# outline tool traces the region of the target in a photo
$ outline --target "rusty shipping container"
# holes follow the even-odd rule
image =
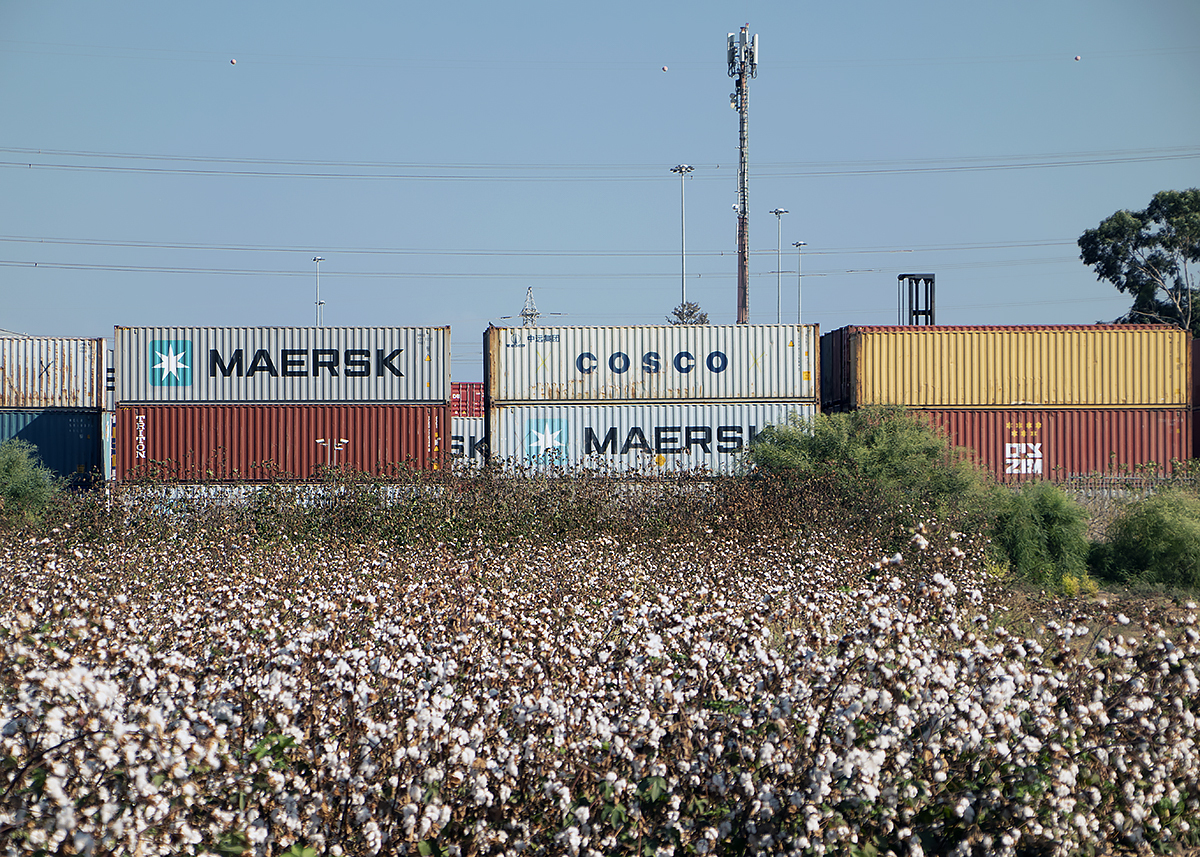
[[[49,408],[63,408],[76,410],[103,409],[105,401],[105,383],[107,350],[103,338],[0,337],[0,408],[20,410],[39,410]]]
[[[442,403],[450,401],[450,332],[448,327],[260,327],[252,328],[182,327],[117,328],[115,332],[115,396],[117,404],[217,402],[232,403]]]
[[[453,417],[474,418],[483,417],[485,412],[484,401],[484,386],[482,382],[451,382],[451,412]]]
[[[549,327],[489,328],[484,335],[484,380],[488,404],[555,402],[570,403],[704,401],[816,401],[819,393],[816,359],[820,333],[816,325],[664,325],[600,327]]]
[[[918,327],[846,327],[822,337],[822,405],[824,410],[849,410],[869,405],[894,404],[925,408],[961,407],[1044,408],[1150,407],[1183,408],[1191,405],[1191,367],[1189,334],[1173,328],[1144,325],[1082,325],[1074,326]]]
[[[505,467],[525,471],[588,468],[604,472],[653,475],[668,472],[703,471],[723,474],[738,469],[750,442],[767,426],[785,424],[792,419],[811,419],[817,411],[814,403],[781,403],[683,402],[679,403],[563,404],[495,406],[488,413],[488,441],[492,460]]]
[[[952,444],[972,450],[976,460],[1002,482],[1044,479],[1059,481],[1075,476],[1099,473],[1127,473],[1144,468],[1157,472],[1171,472],[1173,462],[1190,458],[1193,439],[1193,422],[1191,409],[1142,408],[1138,409],[986,409],[928,409],[911,411],[946,432]]]
[[[450,421],[449,405],[137,405],[117,407],[115,472],[119,480],[151,475],[184,481],[260,481],[276,479],[313,479],[327,466],[384,477],[397,474],[406,468],[436,469],[442,466],[448,453]]]

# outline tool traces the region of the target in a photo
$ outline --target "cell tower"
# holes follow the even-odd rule
[[[730,106],[739,112],[739,160],[737,219],[738,275],[737,324],[749,324],[748,210],[748,80],[757,76],[758,36],[748,37],[748,24],[741,28],[739,34],[729,33],[727,39],[728,75],[736,79],[736,88],[730,97]]]
[[[527,293],[524,306],[520,314],[522,321],[522,326],[536,326],[540,314],[537,309],[532,292],[532,286],[527,287]]]

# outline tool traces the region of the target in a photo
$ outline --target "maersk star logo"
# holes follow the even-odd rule
[[[567,423],[561,420],[533,419],[526,423],[526,457],[531,461],[542,463],[565,463],[567,450],[568,438]]]
[[[149,345],[150,383],[154,386],[190,386],[192,382],[192,344],[190,340],[152,340]]]

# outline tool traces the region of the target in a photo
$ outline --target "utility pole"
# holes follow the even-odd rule
[[[740,34],[729,33],[727,37],[727,52],[728,74],[736,80],[736,89],[731,95],[730,106],[739,112],[739,157],[737,214],[738,222],[738,289],[737,324],[749,324],[748,210],[748,81],[757,75],[758,36],[748,37],[748,24],[740,28]]]
[[[686,175],[694,170],[691,165],[681,164],[671,168],[671,172],[679,173],[681,181],[681,305],[686,303],[686,268],[685,239],[686,233],[685,229],[684,180]]]

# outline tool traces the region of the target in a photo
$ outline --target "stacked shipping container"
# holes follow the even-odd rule
[[[475,466],[482,465],[486,457],[486,426],[484,400],[484,386],[482,382],[451,382],[451,452],[453,456]]]
[[[16,438],[28,441],[36,447],[43,464],[60,476],[76,482],[87,482],[104,471],[104,453],[108,422],[103,415],[106,348],[103,339],[4,337],[0,339],[0,441]]]
[[[119,479],[150,473],[191,481],[224,480],[311,479],[328,466],[386,476],[408,467],[437,468],[443,459],[450,423],[449,328],[116,328],[117,472]]]
[[[733,470],[752,438],[767,425],[785,423],[792,417],[809,418],[816,412],[819,387],[815,361],[818,328],[800,325],[664,326],[623,327],[553,327],[489,328],[484,338],[487,433],[491,457],[514,467],[532,469],[588,467],[612,471],[649,473],[701,470],[724,473]]]
[[[1187,332],[1159,326],[1095,325],[1089,326],[971,327],[846,327],[827,334],[822,341],[822,406],[830,411],[896,403],[918,411],[947,432],[953,444],[972,449],[982,463],[1002,482],[1033,478],[1065,479],[1076,475],[1149,466],[1168,469],[1172,460],[1186,460],[1192,453],[1191,345]]]

